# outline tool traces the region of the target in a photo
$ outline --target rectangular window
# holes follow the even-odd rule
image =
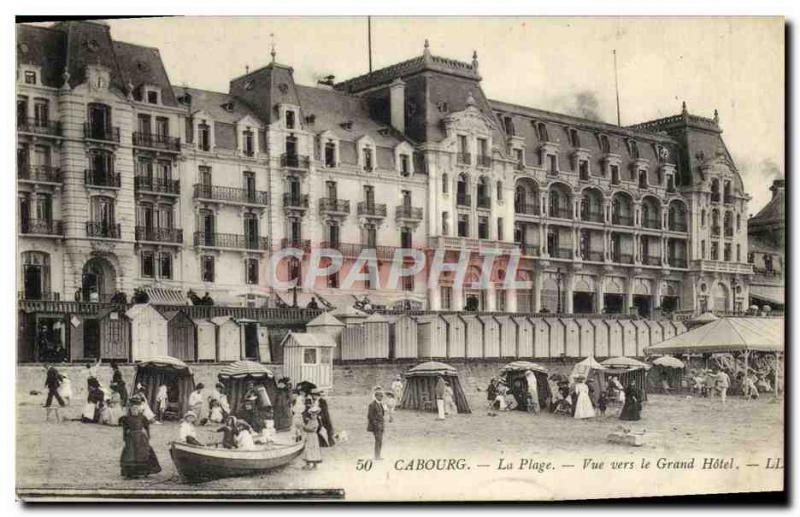
[[[514,159],[518,167],[519,168],[525,167],[524,166],[524,159],[523,150],[515,147],[514,152]]]
[[[730,243],[726,243],[724,246],[724,261],[729,262],[731,261],[732,257],[732,248]]]
[[[458,227],[457,229],[459,237],[469,237],[469,224],[467,215],[460,215],[458,218]]]
[[[213,256],[201,256],[201,274],[203,282],[215,282],[215,262]]]
[[[707,241],[703,240],[701,242],[701,259],[706,259],[706,242]]]
[[[137,117],[137,131],[144,135],[149,135],[151,132],[151,119],[150,115],[144,114],[139,114]]]
[[[303,362],[304,364],[313,365],[317,364],[317,348],[304,348]]]
[[[247,171],[243,173],[243,181],[244,187],[248,202],[254,203],[256,200],[256,185],[255,172]]]
[[[373,157],[371,148],[365,147],[363,150],[363,169],[368,172],[373,170]]]
[[[489,232],[488,217],[478,217],[478,239],[489,239]]]
[[[338,272],[334,272],[327,276],[327,287],[336,289],[339,287],[339,283]]]
[[[452,306],[452,287],[440,287],[441,305],[441,310],[450,310]]]
[[[504,232],[503,228],[504,226],[502,217],[498,217],[497,222],[497,240],[501,240],[500,241],[504,240]]]
[[[147,278],[153,278],[155,274],[154,272],[155,268],[155,262],[154,253],[151,251],[143,251],[141,254],[141,276]]]
[[[462,154],[469,153],[468,148],[467,137],[464,135],[458,135],[458,152]]]
[[[477,139],[478,149],[477,149],[479,157],[486,157],[488,154],[488,144],[487,139],[483,138],[479,138]]]
[[[254,156],[254,136],[252,130],[247,130],[243,132],[243,151],[246,156]]]
[[[557,172],[557,160],[555,155],[551,154],[547,155],[548,159],[549,170],[552,174]]]
[[[399,154],[400,162],[400,171],[403,176],[406,176],[410,174],[410,169],[409,165],[410,163],[408,154]]]
[[[402,227],[400,232],[401,248],[408,249],[412,248],[412,233],[410,229],[406,227]]]
[[[711,260],[715,260],[713,261],[719,260],[718,246],[718,242],[712,242],[711,245]]]
[[[405,276],[403,277],[402,278],[402,289],[406,291],[413,291],[414,289],[414,280],[415,280],[413,276]]]
[[[505,290],[496,290],[496,311],[501,312],[506,312],[506,294]]]
[[[46,126],[49,121],[49,102],[45,99],[35,99],[34,104],[34,116],[35,122],[37,126]]]
[[[198,143],[200,149],[206,151],[210,150],[210,126],[204,123],[198,124]]]
[[[325,145],[325,166],[331,168],[336,166],[336,147],[335,143],[331,142],[327,142]]]
[[[152,90],[147,92],[147,102],[150,104],[158,104],[158,92],[156,91],[152,91]]]
[[[736,246],[736,263],[741,262],[741,246],[742,245],[738,244]]]
[[[165,137],[169,136],[169,119],[165,117],[157,117],[155,124],[155,131],[156,135],[160,136]]]
[[[337,183],[334,181],[326,181],[326,188],[327,196],[329,200],[337,200],[338,198]]]
[[[160,273],[160,277],[163,279],[172,279],[172,254],[165,252],[161,252],[159,257]]]
[[[250,285],[254,285],[258,284],[259,269],[258,264],[258,259],[252,258],[247,258],[245,261],[245,277],[246,283]]]
[[[286,129],[294,129],[295,127],[295,112],[292,110],[286,110],[285,115],[285,123]]]
[[[36,83],[36,72],[32,71],[25,71],[24,76],[24,80],[25,84],[35,85]]]

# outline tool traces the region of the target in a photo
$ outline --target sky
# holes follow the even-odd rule
[[[429,39],[432,54],[469,62],[477,50],[483,90],[489,98],[616,123],[613,50],[617,51],[621,122],[626,125],[679,113],[684,100],[691,114],[710,117],[717,108],[724,139],[742,175],[746,191],[753,196],[749,209],[754,215],[770,198],[771,180],[784,175],[784,26],[781,18],[700,18],[414,17],[372,17],[373,69],[379,68],[422,54],[424,40]],[[367,21],[365,17],[185,17],[118,20],[109,21],[113,39],[159,48],[172,84],[227,92],[230,79],[268,63],[273,41],[279,62],[293,67],[296,82],[310,85],[329,73],[341,80],[368,72]]]

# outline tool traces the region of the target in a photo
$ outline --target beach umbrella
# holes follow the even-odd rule
[[[515,361],[505,365],[501,368],[501,372],[514,371],[525,371],[530,370],[536,372],[540,372],[547,373],[548,371],[546,368],[536,363],[528,361]]]
[[[273,373],[262,364],[252,361],[243,360],[231,363],[222,368],[219,374],[219,378],[228,378],[239,379],[247,377],[252,377],[257,378],[266,377],[273,378]]]
[[[179,359],[169,356],[153,356],[142,360],[137,363],[137,366],[144,368],[149,366],[165,368],[188,369],[188,365]]]
[[[601,362],[602,365],[609,368],[622,368],[624,369],[641,368],[649,369],[649,365],[633,358],[627,357],[612,357],[614,358],[609,358]]]
[[[683,368],[685,367],[684,363],[680,360],[674,357],[670,356],[663,356],[655,359],[651,362],[655,365],[672,368]]]

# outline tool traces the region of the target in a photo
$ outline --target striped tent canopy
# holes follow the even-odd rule
[[[683,361],[671,356],[664,356],[656,358],[652,361],[653,365],[661,366],[671,368],[676,368],[680,369],[685,367]]]
[[[162,367],[178,369],[178,370],[189,369],[188,365],[179,359],[169,356],[154,356],[142,360],[136,365],[141,368],[148,367]]]
[[[531,362],[527,361],[515,361],[505,365],[501,368],[501,372],[514,371],[525,371],[530,370],[536,372],[540,372],[547,373],[548,371],[546,368],[536,363]]]
[[[243,360],[231,363],[222,368],[218,376],[220,380],[232,378],[235,379],[240,379],[248,377],[254,378],[261,378],[265,377],[272,378],[274,377],[273,373],[262,364],[252,361]]]
[[[784,318],[740,318],[734,317],[719,319],[706,324],[652,346],[646,348],[644,353],[653,354],[683,354],[726,353],[750,351],[769,352],[784,352]]]
[[[404,375],[407,377],[424,376],[436,376],[440,375],[447,376],[457,376],[457,370],[451,366],[440,362],[432,361],[422,363],[406,371]]]
[[[605,360],[599,363],[608,368],[615,369],[636,369],[640,368],[649,369],[649,365],[645,363],[629,357],[613,357]]]

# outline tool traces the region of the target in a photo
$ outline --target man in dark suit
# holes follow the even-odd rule
[[[383,393],[381,387],[376,387],[374,391],[374,398],[368,407],[368,420],[367,431],[373,433],[375,441],[374,452],[374,456],[375,460],[381,460],[382,441],[384,429],[384,408],[382,403]]]

